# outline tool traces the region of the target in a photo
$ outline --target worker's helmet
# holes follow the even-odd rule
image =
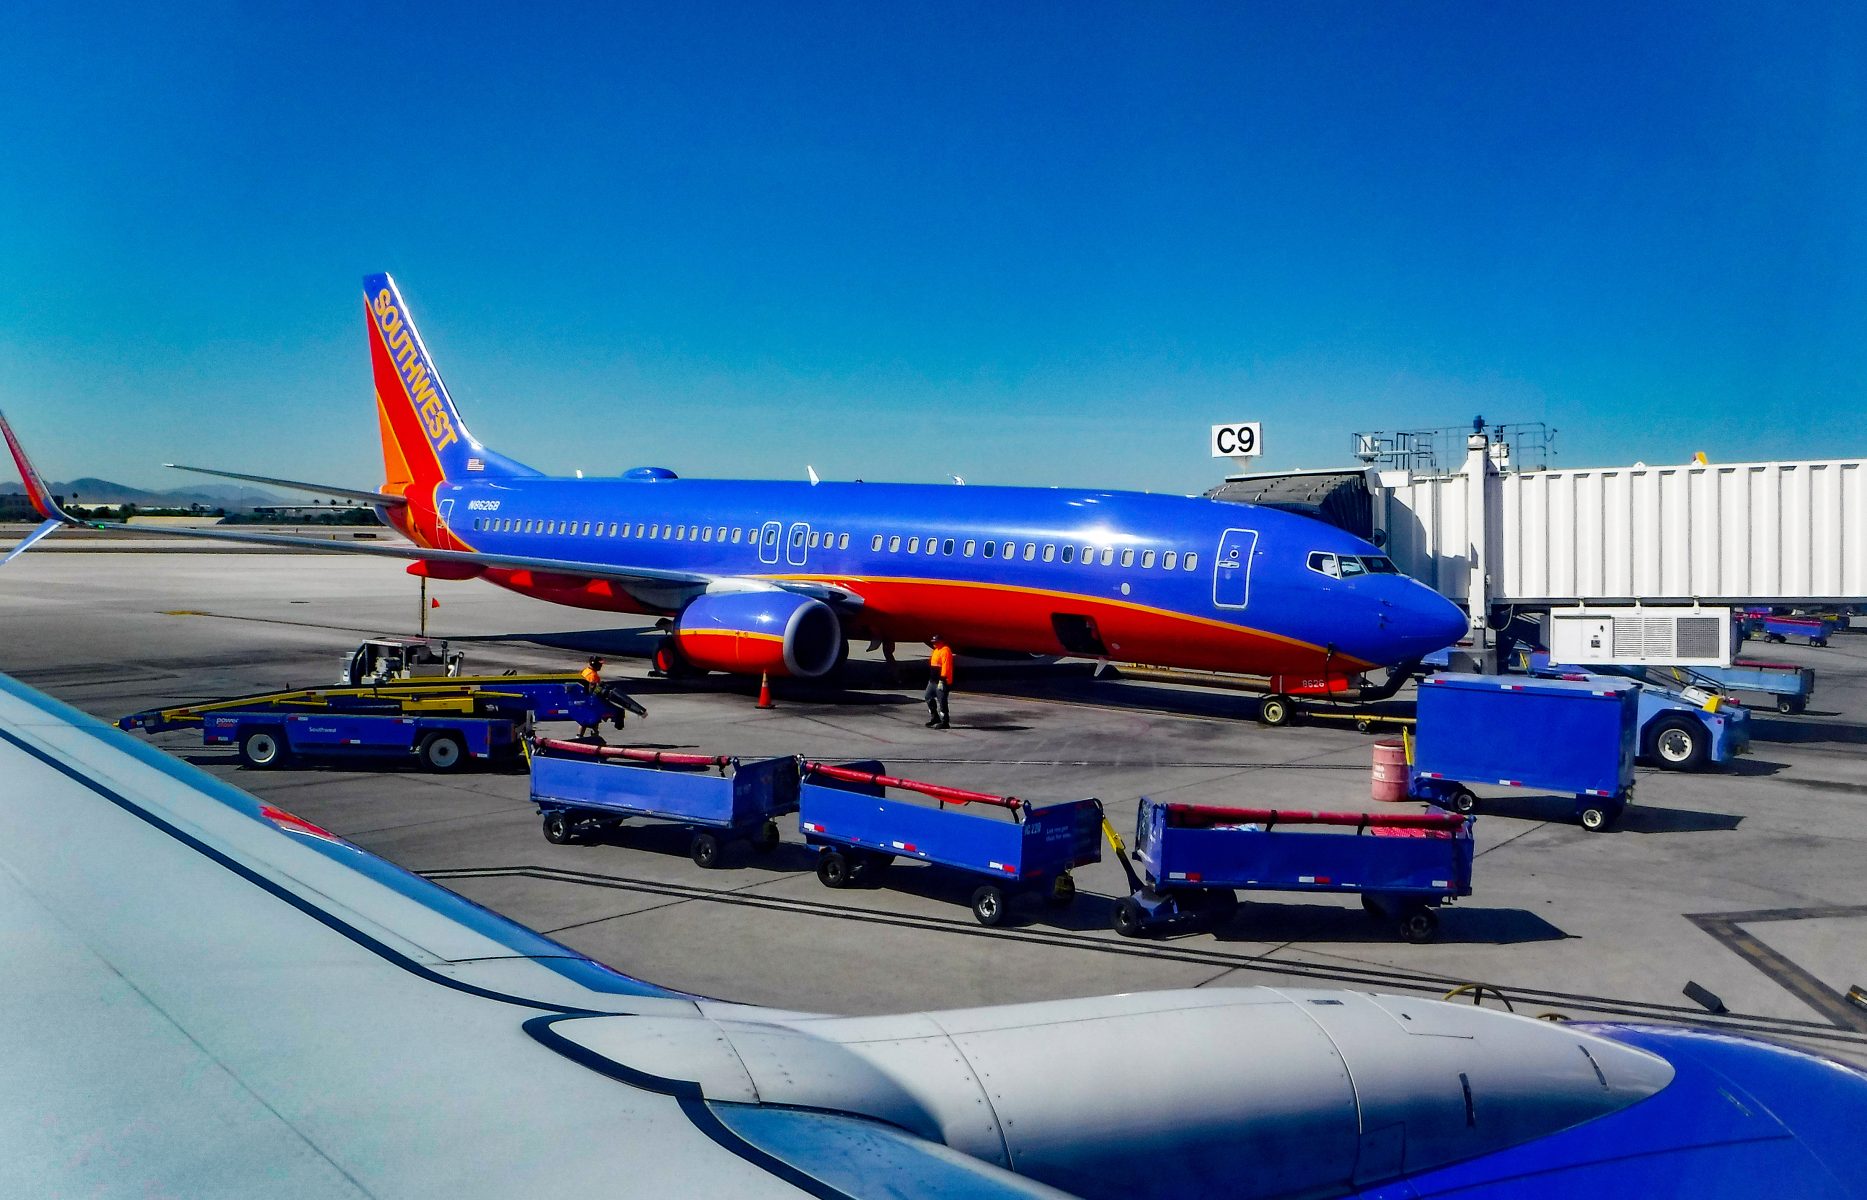
[[[605,660],[597,656],[593,656],[588,661],[591,666],[596,667],[600,667],[605,664]]]
[[[928,641],[930,645],[937,645],[942,643],[944,639],[938,634],[934,634],[929,637]]]

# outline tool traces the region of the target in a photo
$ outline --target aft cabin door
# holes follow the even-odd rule
[[[1223,533],[1216,558],[1213,591],[1215,605],[1222,608],[1245,608],[1248,602],[1250,569],[1258,534],[1255,530],[1229,529]]]
[[[782,530],[781,523],[776,521],[765,522],[761,529],[759,548],[759,559],[762,564],[776,564],[779,560],[779,546]]]

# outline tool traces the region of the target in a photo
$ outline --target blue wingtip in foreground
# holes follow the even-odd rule
[[[774,1011],[676,994],[600,965],[3,676],[0,680],[0,966],[9,985],[0,1043],[0,1108],[19,1113],[0,1159],[0,1195],[599,1196],[1022,1197],[1457,1200],[1867,1198],[1867,1075],[1824,1058],[1722,1034],[1649,1026],[1562,1024],[1418,998],[1336,991],[1230,986],[851,1019]]]

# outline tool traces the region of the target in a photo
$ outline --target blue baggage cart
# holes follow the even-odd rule
[[[1640,688],[1631,682],[1598,678],[1579,681],[1437,673],[1420,683],[1410,783],[1412,797],[1459,812],[1471,812],[1477,801],[1467,784],[1496,785],[1572,796],[1576,820],[1587,830],[1598,831],[1612,824],[1623,812],[1632,794]]]
[[[1769,642],[1783,643],[1792,637],[1806,639],[1810,646],[1825,647],[1838,626],[1837,615],[1824,614],[1786,615],[1763,609],[1745,610],[1740,620],[1740,630],[1745,639],[1760,635]]]
[[[1433,908],[1471,893],[1474,819],[1451,813],[1329,813],[1206,807],[1141,798],[1130,872],[1132,894],[1116,903],[1112,921],[1117,932],[1132,938],[1187,919],[1227,920],[1236,912],[1239,891],[1358,893],[1367,912],[1395,919],[1401,936],[1416,943],[1430,939],[1438,926]]]
[[[1010,899],[1035,892],[1057,906],[1070,903],[1076,894],[1071,869],[1100,860],[1102,806],[1094,799],[1035,807],[1022,800],[886,776],[879,761],[834,765],[807,761],[799,791],[799,825],[807,842],[821,851],[816,872],[827,887],[841,888],[865,874],[879,873],[897,857],[918,859],[986,879],[971,895],[972,912],[981,924],[992,927],[1003,921]],[[919,793],[937,804],[887,798],[889,788]]]
[[[798,772],[795,757],[750,760],[541,739],[534,743],[531,758],[530,798],[540,813],[545,839],[559,845],[618,828],[631,817],[681,824],[692,832],[689,851],[697,866],[715,867],[725,841],[744,840],[760,852],[770,852],[780,841],[776,817],[797,810]]]

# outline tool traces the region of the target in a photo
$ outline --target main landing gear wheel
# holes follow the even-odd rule
[[[971,906],[974,915],[979,924],[988,927],[994,927],[1000,924],[1004,918],[1006,910],[1006,899],[1001,889],[994,885],[985,885],[978,888],[972,895]]]
[[[1398,931],[1401,937],[1409,943],[1418,944],[1431,940],[1435,934],[1438,926],[1438,919],[1431,909],[1424,907],[1417,907],[1404,913],[1399,920]]]
[[[716,865],[721,849],[719,838],[711,833],[702,831],[695,834],[690,845],[690,856],[697,866],[710,869]]]
[[[418,750],[418,755],[425,769],[437,773],[447,773],[458,769],[467,757],[464,744],[457,735],[445,733],[431,735],[422,742]]]
[[[1682,715],[1674,715],[1661,718],[1655,724],[1649,742],[1654,757],[1663,769],[1678,771],[1693,771],[1701,768],[1708,753],[1706,730],[1695,718]]]
[[[1117,933],[1125,937],[1138,937],[1142,932],[1145,920],[1145,914],[1139,902],[1131,896],[1119,900],[1114,907],[1112,914],[1112,926]]]
[[[566,813],[554,810],[545,814],[542,819],[542,832],[547,842],[556,845],[569,844],[575,840],[572,823]]]
[[[834,889],[847,887],[851,879],[851,869],[849,860],[839,851],[827,851],[820,857],[817,866],[817,875],[824,886]]]
[[[1270,695],[1262,701],[1259,715],[1261,723],[1270,727],[1281,727],[1290,723],[1295,713],[1294,703],[1289,697],[1281,695]]]
[[[247,734],[239,744],[238,753],[241,760],[247,766],[260,769],[270,769],[281,765],[287,756],[285,746],[279,734],[269,730],[257,730]]]

